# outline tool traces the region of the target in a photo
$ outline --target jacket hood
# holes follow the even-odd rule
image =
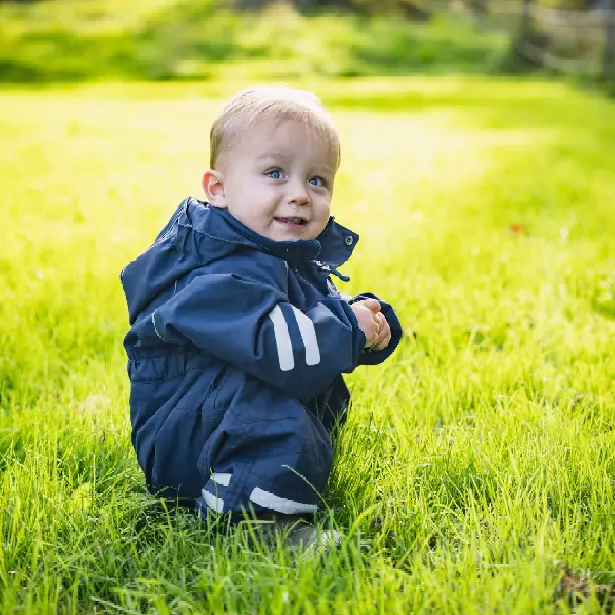
[[[152,300],[193,270],[225,257],[239,250],[255,250],[274,255],[287,261],[292,268],[311,261],[320,266],[324,265],[334,270],[349,259],[359,238],[357,234],[340,225],[331,217],[326,227],[317,239],[279,242],[262,236],[248,228],[226,211],[189,196],[183,201],[157,237],[153,245],[126,266],[120,275],[126,297],[131,325]]]

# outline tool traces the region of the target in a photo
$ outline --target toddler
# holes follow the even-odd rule
[[[206,199],[185,198],[151,247],[124,268],[121,277],[127,301],[131,328],[124,341],[128,359],[132,442],[152,493],[192,501],[199,515],[229,513],[238,519],[247,514],[282,524],[315,513],[331,471],[332,459],[331,432],[344,421],[350,398],[342,376],[360,365],[381,363],[395,350],[403,331],[392,307],[369,292],[353,298],[338,293],[331,276],[348,281],[337,269],[350,257],[359,236],[335,222],[330,213],[335,176],[340,162],[340,139],[334,123],[314,94],[285,87],[250,88],[233,96],[211,128],[211,166],[201,178]],[[309,543],[314,537],[302,527],[301,540]]]

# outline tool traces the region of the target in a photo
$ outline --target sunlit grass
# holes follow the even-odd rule
[[[4,180],[0,202],[5,225],[0,262],[0,481],[0,580],[2,612],[313,613],[544,613],[556,613],[557,560],[590,571],[595,579],[609,582],[615,574],[615,467],[613,342],[615,331],[615,183],[615,108],[607,102],[561,85],[519,81],[443,78],[296,83],[314,88],[329,103],[343,136],[342,167],[336,183],[334,214],[362,238],[345,271],[352,278],[345,291],[373,290],[393,303],[410,332],[392,361],[379,368],[361,368],[352,377],[354,408],[341,440],[321,522],[337,524],[348,537],[340,554],[295,564],[286,553],[250,550],[239,536],[216,538],[193,516],[168,509],[148,496],[129,441],[128,391],[122,342],[128,320],[117,272],[147,246],[183,196],[200,195],[199,176],[208,161],[208,127],[230,85],[111,85],[40,93],[12,90],[0,94],[1,163]]]

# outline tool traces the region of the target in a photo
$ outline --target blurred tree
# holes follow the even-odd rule
[[[605,9],[605,43],[603,63],[603,76],[606,81],[615,82],[615,0],[608,0]]]
[[[340,6],[343,8],[350,8],[353,3],[348,0],[235,0],[235,6],[240,9],[255,10],[263,8],[264,6],[278,2],[289,4],[300,10],[305,10],[336,6]]]
[[[389,13],[398,12],[411,19],[424,20],[429,18],[428,0],[283,0],[299,10],[304,10],[328,8],[338,8],[358,11],[365,14]],[[253,10],[258,10],[269,4],[281,1],[279,0],[235,0],[235,6],[240,9]]]
[[[358,9],[371,14],[387,12],[390,13],[396,12],[401,13],[407,17],[413,19],[424,20],[429,18],[431,13],[429,9],[429,0],[348,0],[348,4]]]

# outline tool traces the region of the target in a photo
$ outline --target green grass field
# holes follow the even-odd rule
[[[192,515],[168,509],[148,495],[129,440],[128,390],[122,341],[128,320],[118,273],[123,265],[147,247],[182,197],[200,194],[199,177],[208,160],[208,126],[232,85],[97,85],[40,91],[5,89],[0,94],[3,241],[0,253],[0,589],[2,613],[207,613],[226,614],[567,613],[571,608],[556,592],[561,562],[601,583],[615,582],[615,360],[612,349],[615,338],[615,107],[608,101],[561,84],[524,80],[445,77],[294,83],[314,88],[330,106],[343,135],[342,167],[336,185],[334,212],[340,221],[360,233],[361,241],[345,272],[353,278],[345,292],[371,290],[393,302],[408,329],[415,329],[389,363],[351,375],[355,407],[338,444],[336,465],[321,516],[324,527],[333,523],[347,535],[342,550],[321,560],[294,561],[288,553],[250,548],[237,535],[212,534]],[[577,613],[602,612],[597,595],[576,606]]]

